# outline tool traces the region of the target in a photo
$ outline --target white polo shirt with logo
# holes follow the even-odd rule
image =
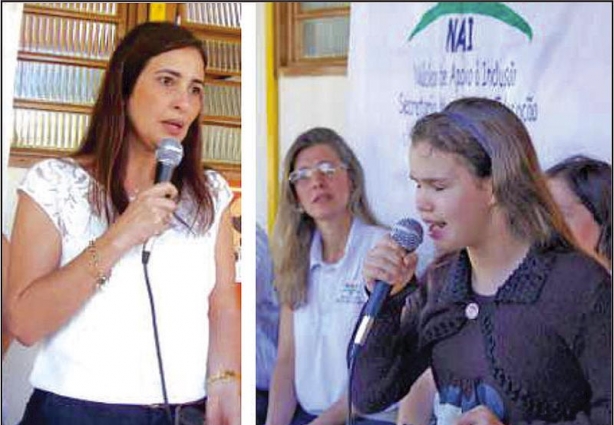
[[[384,228],[365,224],[360,218],[354,218],[343,257],[337,263],[325,263],[322,258],[322,245],[321,234],[316,230],[312,239],[310,254],[310,262],[307,303],[294,311],[293,317],[295,348],[295,384],[298,401],[306,412],[317,416],[336,402],[347,389],[348,374],[346,359],[347,347],[362,307],[367,299],[362,274],[362,262],[367,253],[387,232]]]

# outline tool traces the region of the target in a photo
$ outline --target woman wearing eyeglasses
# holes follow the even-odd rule
[[[376,223],[365,196],[363,170],[354,153],[338,134],[328,128],[314,128],[298,136],[285,156],[280,203],[271,246],[275,267],[276,285],[281,305],[278,356],[273,376],[266,425],[344,424],[347,414],[347,380],[346,349],[366,295],[362,286],[361,266],[364,255],[387,231]],[[394,412],[385,412],[382,416],[389,420],[377,418],[357,418],[357,424],[386,424],[395,422]]]

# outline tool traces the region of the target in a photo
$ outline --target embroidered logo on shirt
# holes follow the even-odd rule
[[[339,303],[348,304],[363,304],[366,300],[366,296],[362,282],[358,281],[349,281],[341,284],[339,287],[336,298],[335,297],[335,302]]]

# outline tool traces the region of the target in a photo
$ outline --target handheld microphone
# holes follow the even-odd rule
[[[169,138],[165,138],[159,143],[156,154],[157,163],[154,184],[162,182],[167,182],[171,180],[174,171],[181,161],[183,156],[183,146],[175,139]],[[154,243],[156,237],[152,237],[145,242],[143,249],[143,258],[148,258]]]
[[[156,151],[156,155],[157,163],[154,183],[167,182],[171,180],[174,169],[178,166],[182,159],[183,155],[183,147],[177,140],[170,138],[165,138],[160,143]]]
[[[380,281],[376,281],[374,289],[365,305],[364,312],[354,338],[354,352],[358,346],[364,345],[375,318],[378,314],[385,300],[388,296],[391,290],[391,285]],[[393,227],[390,233],[391,238],[408,252],[412,252],[419,246],[423,239],[423,229],[419,222],[413,219],[405,218],[398,221]]]

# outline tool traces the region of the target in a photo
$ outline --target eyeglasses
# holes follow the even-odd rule
[[[348,165],[341,163],[337,165],[330,162],[322,162],[312,167],[307,167],[298,169],[291,172],[289,176],[289,182],[296,185],[301,182],[308,181],[316,171],[329,178],[331,178],[338,170],[343,169],[348,170]]]

